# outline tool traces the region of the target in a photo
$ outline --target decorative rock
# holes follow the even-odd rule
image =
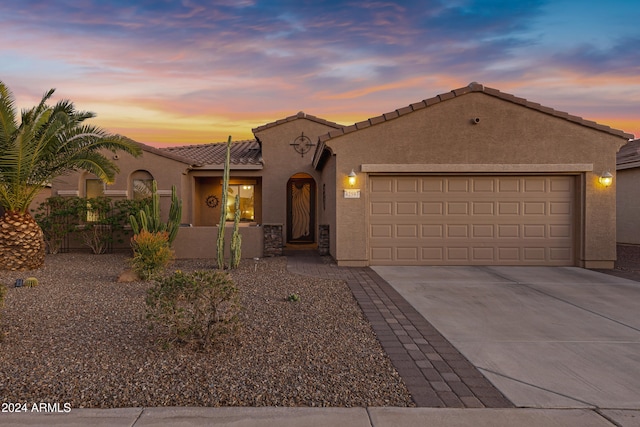
[[[142,280],[141,279],[136,272],[135,272],[131,269],[125,269],[119,276],[117,280],[118,283],[129,283],[134,282]]]

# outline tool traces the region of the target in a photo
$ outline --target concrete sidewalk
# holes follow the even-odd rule
[[[590,427],[640,426],[638,415],[632,411],[598,411],[586,409],[493,409],[401,408],[380,407],[370,408],[236,408],[225,407],[221,408],[130,408],[98,410],[94,409],[78,409],[66,414],[0,414],[0,423],[3,427],[22,426],[78,427],[83,426],[101,427],[186,426],[218,426],[249,427],[268,426],[289,427],[298,426],[311,427],[330,426],[353,427],[402,427],[427,426],[520,427],[537,426]]]

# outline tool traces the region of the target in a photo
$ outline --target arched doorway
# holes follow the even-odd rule
[[[315,211],[316,189],[315,181],[310,175],[303,173],[294,174],[288,181],[287,186],[287,243],[315,243]]]

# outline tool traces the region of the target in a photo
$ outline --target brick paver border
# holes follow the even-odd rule
[[[332,279],[340,279],[345,281],[372,327],[379,341],[396,369],[403,379],[417,407],[494,408],[511,408],[515,406],[472,364],[421,315],[390,285],[375,272],[369,268],[341,267],[309,250],[285,251],[289,271],[300,274]]]

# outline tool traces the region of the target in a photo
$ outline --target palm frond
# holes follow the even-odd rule
[[[13,95],[0,80],[0,127],[0,150],[0,204],[10,210],[25,211],[41,187],[56,177],[79,169],[83,169],[93,173],[105,182],[111,182],[118,171],[117,166],[101,152],[105,150],[114,152],[123,151],[137,157],[143,152],[138,144],[123,136],[111,134],[99,127],[83,124],[85,120],[95,117],[95,113],[84,111],[77,111],[70,100],[59,101],[52,107],[46,104],[54,93],[54,89],[47,91],[37,106],[22,110],[20,126],[16,124],[14,101]]]
[[[15,100],[13,95],[9,88],[0,80],[0,150],[5,147],[18,126],[15,105],[14,107]]]

